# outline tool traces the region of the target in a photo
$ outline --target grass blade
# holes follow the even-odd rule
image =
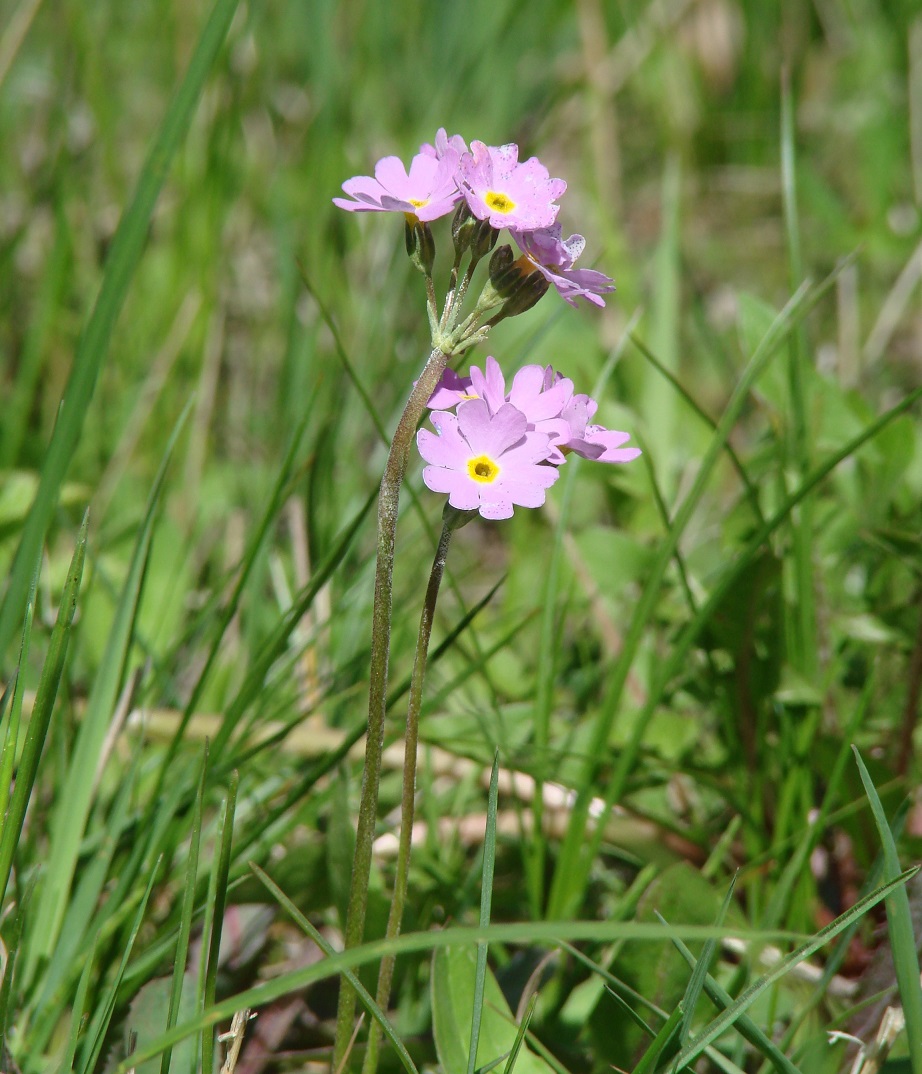
[[[812,498],[806,497],[801,504],[799,518],[790,520],[794,557],[795,599],[788,657],[794,667],[811,682],[816,676],[818,656],[817,651],[813,567],[813,521]],[[797,202],[795,155],[794,107],[790,82],[786,72],[782,80],[781,140],[782,197],[792,289],[801,285],[803,270]],[[787,461],[803,479],[810,467],[806,388],[807,344],[803,322],[794,327],[788,342],[788,383],[791,423],[786,446]]]
[[[24,687],[24,673],[27,662],[35,604],[35,592],[38,576],[37,571],[32,580],[24,621],[18,666],[14,674],[11,691],[9,716],[4,725],[2,754],[0,754],[0,817],[6,816],[13,780],[21,720],[23,691]],[[10,688],[8,687],[0,701],[0,717],[3,716]]]
[[[36,909],[29,928],[31,940],[24,978],[30,980],[37,964],[53,953],[67,907],[81,846],[96,789],[92,774],[97,770],[119,692],[123,682],[145,579],[156,513],[170,457],[188,411],[188,406],[173,431],[149,496],[144,518],[137,535],[128,572],[112,624],[100,668],[88,698],[86,715],[79,729],[63,787],[58,791],[50,823],[50,850]]]
[[[231,1017],[242,1007],[255,1008],[356,967],[377,961],[386,953],[404,954],[482,943],[539,944],[581,940],[599,942],[653,940],[659,942],[678,934],[687,939],[707,939],[715,934],[714,926],[679,926],[667,931],[660,924],[613,921],[542,921],[493,925],[485,929],[478,927],[450,927],[437,931],[406,933],[391,940],[374,941],[335,954],[326,960],[288,972],[213,1005],[195,1019],[150,1042],[120,1063],[113,1074],[126,1074],[131,1068],[160,1053],[165,1046]],[[789,932],[733,929],[732,936],[742,936],[755,942],[790,940]],[[864,909],[884,898],[894,884],[873,894]],[[723,935],[730,935],[732,930],[720,930]],[[910,869],[901,881],[915,872]]]
[[[23,928],[23,924],[27,900],[23,899],[12,913],[12,921],[5,942],[5,951],[0,962],[0,975],[3,979],[0,983],[0,1054],[6,1055],[7,1040],[11,1011],[12,986]]]
[[[72,1071],[79,1038],[80,1030],[87,1012],[87,999],[94,968],[96,953],[96,942],[95,939],[84,965],[74,997],[69,1035],[60,1069],[64,1072]]]
[[[203,813],[204,792],[208,761],[208,744],[206,740],[203,754],[193,815],[179,932],[174,961],[173,978],[166,1025],[167,1031],[175,1025],[178,1017],[183,986],[186,976],[186,968],[194,909]],[[161,1058],[161,1074],[169,1074],[172,1046],[167,1046]]]
[[[605,752],[631,666],[657,602],[666,573],[682,535],[701,499],[716,463],[753,387],[795,324],[805,313],[813,296],[810,288],[802,287],[791,299],[769,328],[739,379],[702,461],[693,485],[679,507],[653,562],[640,599],[633,612],[620,655],[610,677],[606,694],[593,730],[584,770],[579,779],[579,791],[553,880],[549,912],[552,917],[563,917],[574,912],[579,892],[583,890],[592,855],[587,855],[585,835],[589,806],[595,785],[597,768]],[[634,762],[629,750],[621,758],[609,788],[615,798]],[[638,733],[642,735],[643,721],[638,721]],[[576,893],[565,899],[565,892]]]
[[[749,1016],[743,1012],[734,1024],[739,1033],[771,1063],[780,1074],[802,1074],[799,1070],[762,1031]],[[704,991],[718,1010],[725,1010],[734,1004],[733,998],[707,973],[703,980]],[[672,943],[693,970],[696,970],[700,963],[685,944],[676,937],[672,937]]]
[[[532,995],[518,1028],[515,1040],[509,1054],[503,1074],[513,1074],[514,1068],[536,1007],[538,996],[537,991]]]
[[[10,572],[9,584],[0,607],[0,660],[6,651],[24,609],[33,567],[39,556],[67,469],[75,450],[110,340],[147,238],[152,213],[174,155],[184,137],[208,75],[229,28],[238,0],[216,0],[196,47],[185,76],[173,98],[139,176],[132,200],[116,231],[96,302],[77,346],[73,367],[63,394],[60,411],[43,465],[38,490],[24,526]]]
[[[922,399],[922,388],[918,388],[869,425],[813,470],[800,486],[787,496],[778,509],[749,540],[735,562],[724,573],[699,611],[698,615],[685,629],[673,645],[669,658],[662,668],[657,689],[651,693],[647,707],[658,704],[663,690],[670,680],[679,672],[687,658],[692,644],[726,594],[768,539],[784,522],[792,510],[838,466],[876,436],[888,425]]]
[[[886,904],[888,929],[899,992],[905,1018],[908,1044],[914,1074],[922,1074],[922,989],[920,985],[920,969],[908,894],[902,885],[889,897]],[[895,841],[878,794],[857,748],[853,746],[857,765],[871,808],[883,849],[885,878],[891,880],[901,874]]]
[[[79,1074],[89,1074],[96,1070],[107,1032],[114,1011],[119,990],[133,947],[142,924],[146,910],[162,860],[158,859],[150,875],[147,886],[133,921],[124,951],[117,970],[103,998],[89,1027],[83,1060],[79,1068]]]
[[[820,931],[810,940],[782,959],[767,973],[747,988],[730,1007],[725,1010],[696,1037],[683,1047],[676,1059],[674,1069],[680,1070],[698,1058],[707,1047],[735,1023],[739,1015],[750,1007],[764,990],[780,979],[796,965],[814,953],[878,903],[904,884],[919,871],[917,867],[902,873],[862,899]]]
[[[211,926],[207,954],[207,965],[204,983],[204,1002],[207,1007],[214,1003],[215,997],[221,936],[226,904],[233,832],[233,823],[238,785],[238,776],[235,770],[231,775],[224,807],[218,839],[219,851],[215,859]],[[214,1046],[214,1032],[207,1031],[201,1036],[202,1071],[213,1070]]]
[[[389,1020],[353,971],[347,970],[344,975],[357,993],[359,998],[370,1014],[381,1026],[383,1032],[395,1050],[408,1074],[418,1074],[417,1069],[405,1046],[398,1036]],[[250,867],[257,877],[277,900],[296,923],[328,957],[334,955],[334,950],[321,934],[299,910],[289,898],[259,866],[251,862]]]
[[[482,884],[479,925],[482,929],[487,927],[490,921],[496,848],[496,820],[498,793],[498,777],[499,765],[497,752],[494,757],[490,783],[483,853]],[[480,1033],[487,968],[488,942],[480,942],[477,949],[471,1032],[467,1074],[474,1074]]]
[[[717,943],[716,937],[706,941],[700,958],[694,970],[682,1002],[685,1011],[680,1032],[680,1043],[683,1047],[688,1042],[692,1020],[707,976],[716,951]],[[736,875],[733,876],[715,922],[716,927],[722,926],[731,902],[736,883]]]
[[[9,809],[0,829],[0,904],[6,893],[13,860],[49,726],[58,688],[63,672],[70,632],[75,613],[85,559],[89,513],[85,513],[65,584],[56,623],[53,629],[20,759]]]
[[[668,1018],[646,1050],[634,1069],[633,1074],[653,1074],[663,1053],[670,1047],[680,1030],[680,1025],[684,1019],[684,1010],[681,1002]]]
[[[653,366],[672,386],[689,407],[712,431],[716,431],[717,424],[692,394],[685,387],[676,375],[662,363],[636,333],[631,333],[630,340],[649,364]],[[744,487],[748,501],[757,520],[762,523],[764,519],[758,499],[758,493],[731,442],[727,440],[724,445],[724,449]]]

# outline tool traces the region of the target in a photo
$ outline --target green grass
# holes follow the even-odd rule
[[[908,1026],[882,1057],[881,1074],[922,1070],[912,912],[918,901],[917,749],[922,665],[922,385],[915,253],[922,235],[921,21],[913,3],[528,3],[105,4],[0,2],[0,880],[3,884],[0,1067],[30,1073],[218,1070],[231,1016],[246,1005],[280,1031],[259,1071],[296,1071],[329,1055],[337,974],[347,968],[383,1032],[382,1071],[471,1063],[471,1018],[481,1026],[478,1061],[520,1071],[687,1070],[831,1074],[850,1069],[857,1044],[827,1043],[832,1028],[873,1043],[885,1005],[903,1006]],[[403,254],[402,221],[335,211],[340,183],[391,152],[406,158],[440,126],[489,143],[516,141],[569,181],[560,221],[588,238],[586,259],[618,280],[606,310],[571,309],[553,296],[496,330],[472,360],[551,362],[600,398],[599,420],[631,432],[646,454],[630,467],[569,463],[544,510],[465,527],[455,538],[436,621],[421,726],[418,821],[403,937],[384,944],[394,860],[374,856],[365,946],[337,954],[350,872],[367,685],[376,490],[388,437],[429,347],[422,282]],[[388,743],[399,743],[419,611],[442,506],[413,463],[398,535]],[[389,1010],[370,1000],[381,955],[400,952]],[[385,768],[378,831],[393,833],[401,772]],[[438,286],[448,274],[446,229],[436,223]],[[539,793],[512,792],[509,772],[528,776]],[[248,1026],[239,1063],[256,1062]]]

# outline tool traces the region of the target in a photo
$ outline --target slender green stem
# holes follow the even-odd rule
[[[363,777],[344,941],[346,949],[358,946],[363,939],[376,816],[386,711],[394,553],[400,489],[407,467],[412,442],[427,402],[445,369],[450,354],[434,347],[411,394],[393,437],[380,488],[378,512],[377,554],[372,629],[368,723]],[[356,996],[353,988],[343,979],[341,983],[332,1066],[334,1073],[341,1068],[346,1057],[354,1019]]]
[[[808,681],[815,682],[819,670],[813,563],[813,498],[807,497],[791,518],[795,603],[791,617],[788,645],[790,662]],[[801,480],[809,473],[811,452],[808,417],[809,403],[807,388],[808,350],[805,326],[800,322],[790,335],[788,354],[788,388],[790,411],[790,427],[785,444],[788,460]],[[781,148],[782,200],[792,288],[798,287],[804,278],[797,201],[794,105],[789,74],[785,69],[782,80],[782,117]]]
[[[455,293],[458,285],[458,281],[460,266],[463,256],[463,252],[456,252],[453,263],[450,275],[449,284],[446,293],[446,297],[438,327],[443,331],[447,330],[449,323],[449,319],[453,313]]]
[[[439,319],[436,293],[433,279],[430,272],[426,276],[427,308],[427,312],[430,329],[430,332],[434,335],[439,326]]]
[[[450,518],[444,522],[431,571],[421,616],[409,698],[406,728],[400,830],[394,887],[386,934],[387,940],[399,935],[405,905],[414,820],[419,720],[429,644],[437,599],[454,527]],[[377,985],[376,1002],[382,1011],[386,1011],[389,1002],[396,958],[392,953],[382,958]],[[373,1074],[377,1067],[382,1027],[376,1022],[371,1025],[362,1070],[363,1074]]]

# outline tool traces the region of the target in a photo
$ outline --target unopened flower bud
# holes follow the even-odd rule
[[[407,253],[415,267],[426,276],[431,276],[434,262],[435,252],[434,240],[429,223],[421,222],[413,213],[405,213],[405,236]]]
[[[452,531],[459,529],[466,525],[471,521],[478,516],[478,510],[462,510],[451,506],[450,502],[446,502],[442,512],[443,523]]]
[[[459,259],[467,249],[475,261],[479,260],[489,252],[496,243],[499,232],[485,220],[481,221],[472,215],[466,201],[462,200],[458,205],[452,220],[452,234],[456,255]]]
[[[471,257],[478,261],[489,253],[495,245],[499,235],[499,231],[493,227],[487,220],[478,221],[471,243]]]
[[[548,289],[549,284],[542,274],[537,271],[533,261],[526,256],[516,258],[510,246],[504,245],[494,252],[489,265],[490,282],[485,290],[490,290],[500,299],[505,300],[501,315],[502,319],[524,312],[535,304]]]
[[[548,290],[550,286],[549,282],[539,273],[535,272],[520,278],[519,286],[514,289],[507,299],[502,311],[503,318],[515,316],[525,312],[534,306]]]
[[[473,232],[478,222],[471,212],[465,200],[461,199],[458,204],[452,219],[451,228],[452,238],[457,259],[459,259],[470,246]]]
[[[489,262],[489,272],[490,282],[497,294],[504,298],[510,294],[519,278],[519,272],[515,265],[515,259],[511,246],[503,245],[495,250]]]

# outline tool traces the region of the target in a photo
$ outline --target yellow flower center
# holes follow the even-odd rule
[[[468,460],[468,468],[469,476],[474,480],[483,483],[489,483],[494,481],[500,473],[500,469],[494,461],[485,455]]]
[[[409,203],[416,208],[420,208],[425,206],[429,203],[430,199],[409,199]]]
[[[504,214],[511,213],[516,207],[516,203],[506,195],[500,192],[492,191],[487,191],[484,200],[487,205],[491,210]]]

